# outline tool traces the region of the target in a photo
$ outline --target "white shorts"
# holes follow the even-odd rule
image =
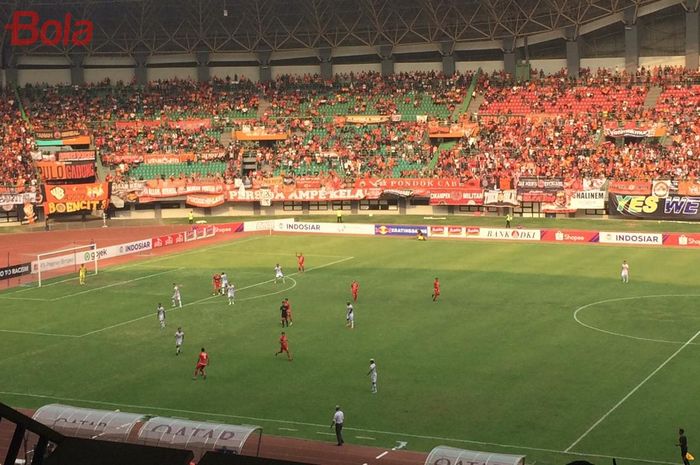
[[[278,278],[283,278],[283,273],[279,272],[280,273],[276,273],[275,277]]]

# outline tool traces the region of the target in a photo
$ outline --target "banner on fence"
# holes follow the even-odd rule
[[[184,231],[180,233],[175,233],[154,237],[152,239],[152,248],[155,249],[173,245],[183,243],[185,242],[185,236]]]
[[[700,247],[700,234],[694,233],[673,233],[669,234],[664,234],[664,245],[678,246],[685,247]]]
[[[146,164],[171,164],[182,163],[190,161],[195,161],[195,157],[194,153],[190,152],[182,152],[178,153],[149,153],[143,155],[143,162]]]
[[[108,207],[110,199],[110,183],[103,182],[101,183],[77,184],[58,185],[44,184],[42,186],[44,201],[44,210],[46,215],[56,214],[88,212],[98,210],[103,210]]]
[[[71,162],[55,161],[38,161],[35,166],[40,170],[43,181],[68,180],[75,180],[90,179],[94,180],[96,174],[96,170],[94,161]]]
[[[37,200],[37,196],[35,192],[28,192],[24,193],[18,193],[14,194],[6,193],[0,193],[0,205],[22,205],[26,203],[35,203]]]
[[[519,205],[519,202],[517,198],[517,190],[490,190],[484,192],[484,197],[483,204],[487,206],[499,206],[501,207],[506,206],[510,207]]]
[[[623,232],[599,232],[599,242],[603,243],[620,244],[630,244],[653,245],[663,245],[663,234],[657,233],[645,233]]]
[[[572,193],[571,200],[571,207],[577,210],[584,209],[605,209],[605,204],[606,192],[601,190],[585,190],[583,191],[577,191]]]
[[[31,263],[22,263],[20,264],[0,267],[0,280],[7,280],[12,278],[26,275],[31,274]]]
[[[439,188],[431,189],[429,193],[430,198],[429,205],[482,205],[484,202],[484,193],[482,189],[474,187],[475,188],[465,187],[464,188],[444,189]]]
[[[68,138],[80,136],[80,131],[76,129],[64,129],[62,130],[46,128],[42,128],[34,131],[34,135],[37,140],[65,139]]]
[[[557,191],[554,196],[554,200],[550,202],[543,202],[541,206],[541,211],[545,213],[575,213],[576,211],[572,204],[572,191]]]
[[[541,236],[541,230],[521,229],[491,228],[480,228],[479,235],[478,237],[482,239],[511,240],[539,241]]]
[[[597,242],[599,241],[599,234],[597,231],[583,230],[559,230],[547,229],[541,231],[541,241],[550,242],[572,243]]]
[[[223,194],[208,195],[200,194],[192,194],[186,196],[186,204],[192,206],[200,208],[210,208],[214,207],[219,206],[225,203],[225,195]]]
[[[58,161],[96,161],[96,152],[93,150],[81,150],[79,151],[61,151],[55,152]]]
[[[336,234],[374,235],[375,232],[374,225],[370,224],[340,223],[320,223],[304,222],[282,221],[277,220],[274,225],[274,230],[281,232],[294,232],[311,233]]]
[[[608,192],[611,193],[627,194],[646,195],[650,194],[651,190],[651,183],[647,181],[610,181],[608,185]]]
[[[428,236],[428,227],[424,225],[396,225],[391,224],[387,225],[374,225],[374,234],[384,236],[416,236],[420,230],[424,235]]]
[[[700,221],[700,197],[694,197],[674,195],[669,195],[665,198],[660,198],[656,196],[642,195],[630,195],[610,194],[608,207],[609,215],[613,217],[630,217],[646,219],[671,220]]]

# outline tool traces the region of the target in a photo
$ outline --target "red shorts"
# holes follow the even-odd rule
[[[440,291],[439,289],[435,289],[434,291],[434,295],[438,296],[440,295]]]
[[[280,349],[281,352],[288,352],[288,346],[286,345],[282,345]]]
[[[205,369],[207,365],[202,364],[198,363],[196,366],[196,370],[199,371],[199,370],[203,370]]]

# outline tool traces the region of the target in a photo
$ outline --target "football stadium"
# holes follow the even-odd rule
[[[0,465],[690,465],[700,451],[700,285],[700,0],[0,0],[0,327]]]

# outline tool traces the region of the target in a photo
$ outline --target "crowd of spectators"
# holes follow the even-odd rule
[[[360,114],[404,115],[411,109],[446,108],[450,114],[463,100],[473,76],[467,73],[449,77],[433,72],[399,73],[388,77],[373,72],[349,73],[327,81],[317,76],[281,76],[267,83],[255,84],[237,76],[200,83],[188,80],[155,81],[145,86],[104,83],[81,86],[28,86],[21,90],[24,106],[35,127],[65,127],[90,132],[106,164],[140,163],[146,154],[195,152],[195,160],[227,160],[224,177],[229,180],[241,173],[244,157],[253,157],[259,169],[251,177],[333,175],[350,179],[368,175],[388,177],[454,176],[485,185],[497,179],[511,180],[523,175],[577,177],[602,177],[619,179],[688,178],[700,176],[697,157],[700,144],[700,72],[677,67],[640,68],[635,74],[617,70],[583,70],[576,80],[564,71],[548,76],[534,70],[531,82],[518,84],[503,72],[480,74],[476,93],[485,97],[479,111],[478,130],[459,140],[451,149],[439,151],[428,137],[428,124],[412,118],[397,118],[377,124],[353,124],[327,116]],[[28,158],[32,143],[12,95],[5,94],[0,109],[2,124],[2,177],[30,181],[34,173]],[[602,130],[607,121],[662,122],[669,134],[664,138],[623,143],[603,137]],[[263,127],[265,133],[286,133],[286,139],[276,142],[221,142],[220,133],[237,129]],[[216,129],[185,130],[166,126],[168,120],[207,118]],[[115,127],[114,121],[159,120],[159,127]],[[654,106],[645,101],[651,86],[661,86],[662,92]],[[252,117],[242,122],[240,115]]]
[[[0,89],[0,193],[9,192],[22,192],[36,185],[36,175],[32,160],[31,154],[35,147],[26,122],[22,119],[14,92],[10,89]]]

